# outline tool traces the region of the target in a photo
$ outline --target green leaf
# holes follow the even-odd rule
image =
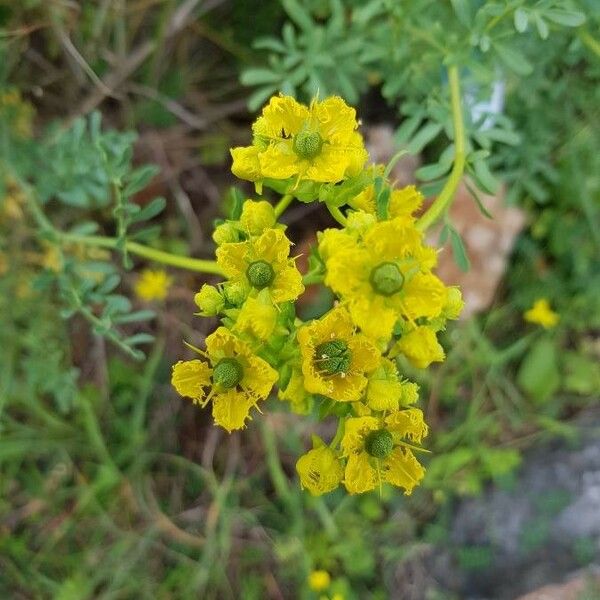
[[[134,346],[136,345],[149,343],[153,342],[155,338],[153,335],[146,333],[138,333],[123,340],[124,343],[129,346]]]
[[[486,161],[482,160],[475,162],[472,166],[475,180],[479,187],[488,193],[493,195],[497,192],[499,185],[498,181],[490,171]]]
[[[112,319],[115,324],[120,324],[138,322],[153,319],[156,315],[154,311],[145,309],[117,316]]]
[[[415,176],[422,181],[428,181],[439,178],[447,173],[450,169],[452,165],[452,160],[448,161],[442,161],[421,167],[415,172]]]
[[[384,220],[388,218],[388,208],[391,194],[391,190],[389,186],[384,186],[382,190],[377,194],[376,199],[376,210],[377,216],[379,220]]]
[[[533,67],[529,61],[518,51],[514,49],[498,42],[494,42],[493,46],[502,62],[510,69],[519,75],[524,76],[531,74],[533,71]]]
[[[448,226],[450,237],[450,239],[453,255],[455,262],[461,271],[466,272],[470,271],[470,262],[460,234],[452,227]]]
[[[144,165],[132,171],[128,177],[126,184],[123,190],[123,196],[127,198],[135,194],[145,188],[160,170],[156,165]]]
[[[70,230],[70,233],[77,235],[82,235],[84,236],[91,235],[98,231],[99,225],[95,222],[86,221],[74,225]]]
[[[480,133],[485,136],[491,140],[503,143],[509,145],[516,146],[521,143],[521,136],[516,132],[508,129],[504,129],[495,127],[489,129]]]
[[[266,68],[251,68],[243,71],[240,77],[240,80],[243,85],[251,86],[270,83],[274,83],[279,81],[280,75]]]
[[[407,143],[410,138],[414,135],[423,118],[423,114],[419,111],[414,115],[404,120],[393,136],[396,144],[401,145]]]
[[[581,12],[575,10],[557,9],[548,9],[543,12],[544,16],[549,20],[557,24],[569,27],[578,27],[586,22],[586,16]]]
[[[166,205],[166,199],[162,197],[156,197],[150,202],[145,206],[131,218],[131,222],[135,223],[148,220],[153,218],[159,214],[163,211]]]
[[[549,29],[547,24],[543,18],[537,13],[535,13],[535,22],[538,33],[540,38],[544,40],[548,38],[549,34]]]
[[[410,154],[417,154],[441,132],[443,125],[436,122],[429,122],[417,132],[408,145],[408,150]]]
[[[282,5],[289,16],[304,32],[309,33],[314,29],[315,25],[309,13],[305,11],[301,4],[300,4],[294,0],[282,0]]]
[[[552,339],[548,337],[542,337],[532,346],[522,362],[517,375],[517,382],[521,389],[525,392],[537,403],[541,404],[546,402],[558,390],[560,383],[559,367],[556,346]]]
[[[526,31],[528,24],[528,14],[526,10],[520,7],[515,10],[514,17],[514,22],[516,30],[520,33],[522,33]]]
[[[472,21],[471,8],[471,4],[470,0],[451,0],[452,5],[455,13],[460,23],[466,27],[470,27]]]
[[[489,219],[493,219],[492,215],[487,209],[484,205],[482,200],[479,195],[476,189],[469,183],[467,178],[465,178],[465,184],[468,190],[475,201],[480,211],[485,217]]]

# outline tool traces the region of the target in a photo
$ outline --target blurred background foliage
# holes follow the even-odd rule
[[[272,0],[256,3],[221,0],[0,1],[0,497],[0,596],[8,598],[320,598],[385,598],[404,585],[406,598],[451,598],[428,575],[423,562],[436,546],[451,547],[459,568],[481,569],[494,558],[470,547],[453,547],[448,533],[453,507],[461,496],[477,496],[490,484],[509,489],[528,446],[558,437],[577,443],[576,417],[600,395],[600,126],[600,5],[592,0],[470,0],[397,2],[390,0]],[[209,417],[175,396],[169,386],[170,367],[185,339],[199,346],[210,324],[191,319],[193,294],[206,278],[177,270],[165,303],[143,301],[133,293],[140,269],[153,258],[135,250],[138,241],[155,250],[211,257],[210,222],[226,215],[233,198],[252,189],[230,191],[228,147],[247,142],[254,111],[279,89],[303,100],[336,92],[358,107],[359,113],[393,125],[395,145],[423,158],[415,174],[428,197],[440,190],[454,163],[454,140],[445,66],[459,64],[467,142],[466,171],[473,200],[485,214],[484,194],[506,189],[506,202],[526,210],[529,223],[518,239],[493,307],[446,332],[447,362],[425,375],[402,363],[402,370],[422,385],[422,402],[432,428],[426,484],[408,499],[384,490],[382,496],[310,498],[299,490],[293,464],[314,426],[281,411],[275,402],[244,433],[227,436],[211,426]],[[294,239],[303,250],[316,229],[333,224],[317,206],[304,204],[285,215]],[[547,331],[523,323],[522,314],[538,297],[547,297],[560,315],[559,326]],[[327,569],[333,582],[321,595],[306,585],[312,569]],[[314,290],[303,310],[317,315],[332,301],[324,291]],[[592,559],[584,544],[575,557],[581,564]],[[536,544],[535,531],[523,541],[524,551]]]

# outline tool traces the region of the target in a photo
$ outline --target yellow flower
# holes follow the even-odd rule
[[[356,175],[364,165],[367,155],[362,138],[356,130],[358,126],[355,110],[347,105],[340,97],[330,97],[321,102],[314,100],[309,107],[301,104],[288,95],[273,96],[253,126],[254,140],[253,147],[231,149],[233,161],[232,171],[236,176],[256,182],[263,178],[309,180],[317,182],[338,182],[349,176]]]
[[[348,457],[345,471],[344,484],[348,492],[352,494],[368,492],[384,482],[403,488],[408,496],[424,476],[424,470],[404,440],[419,443],[427,434],[428,429],[424,422],[422,412],[418,409],[413,408],[395,412],[384,418],[366,416],[346,419],[342,448],[344,456]]]
[[[279,389],[278,398],[282,401],[288,401],[293,412],[297,414],[309,414],[313,403],[311,394],[307,392],[304,386],[304,378],[300,369],[294,367],[288,384],[284,390]]]
[[[215,423],[230,432],[244,427],[251,408],[268,396],[278,376],[276,371],[262,359],[256,356],[247,344],[236,337],[226,327],[220,327],[212,334],[206,338],[206,360],[180,361],[173,366],[172,383],[179,394],[190,398],[203,407],[212,399],[212,412]]]
[[[20,91],[15,88],[10,88],[0,92],[0,117],[10,125],[10,130],[17,136],[23,138],[29,138],[32,134],[32,123],[34,114],[34,110],[31,104],[22,99]]]
[[[315,570],[310,573],[308,582],[311,590],[317,592],[326,590],[329,587],[331,580],[330,576],[328,572],[324,570]]]
[[[422,234],[414,228],[410,220],[405,217],[398,217],[391,220],[376,223],[358,239],[354,239],[351,244],[346,239],[340,252],[332,251],[330,244],[327,253],[325,283],[346,302],[353,319],[363,332],[374,339],[388,341],[391,337],[394,325],[400,316],[412,322],[421,317],[434,318],[440,315],[447,301],[447,290],[443,283],[430,271],[436,263],[435,251],[422,245]]]
[[[388,208],[388,218],[393,218],[401,216],[409,217],[422,206],[424,198],[414,185],[410,185],[398,190],[392,190],[389,201]],[[371,185],[366,188],[351,201],[351,205],[355,208],[366,212],[373,215],[377,214],[375,191],[374,185]]]
[[[302,488],[307,490],[314,496],[318,496],[330,492],[338,487],[343,477],[343,469],[340,461],[333,451],[327,446],[324,445],[313,449],[304,455],[300,457],[296,464],[296,469],[299,475]]]
[[[425,326],[420,326],[402,335],[397,343],[395,349],[406,356],[410,363],[417,368],[421,369],[425,369],[433,362],[442,362],[445,358],[444,350],[438,341],[435,332]]]
[[[301,275],[295,266],[294,260],[289,258],[291,244],[281,229],[267,229],[257,238],[243,242],[223,244],[216,251],[217,263],[230,280],[240,282],[258,291],[268,289],[272,300],[276,304],[295,299],[304,291]]]
[[[235,328],[250,333],[260,340],[268,340],[275,329],[278,313],[269,298],[265,296],[263,292],[260,292],[256,298],[251,297],[247,298],[241,308],[236,321]]]
[[[134,289],[137,296],[144,301],[150,301],[154,300],[163,301],[166,297],[169,289],[172,283],[172,278],[162,269],[153,270],[145,268],[142,272],[135,285]]]
[[[558,323],[560,316],[552,310],[547,299],[543,298],[535,301],[533,307],[524,313],[524,317],[526,321],[540,325],[547,329],[554,327]]]
[[[368,338],[356,332],[349,313],[343,308],[335,308],[320,319],[300,328],[297,335],[302,357],[302,370],[305,379],[304,384],[307,391],[323,395],[338,401],[355,402],[361,398],[368,382],[367,375],[378,367],[381,354]]]
[[[268,201],[260,201],[246,200],[243,205],[240,220],[240,224],[245,233],[251,236],[256,236],[261,234],[266,229],[274,228],[276,222],[276,218],[273,206]]]

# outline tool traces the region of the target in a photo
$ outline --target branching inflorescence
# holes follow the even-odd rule
[[[368,158],[353,109],[337,96],[313,101],[308,108],[288,96],[273,96],[253,126],[253,145],[231,149],[234,175],[253,182],[259,195],[266,186],[283,195],[276,207],[264,200],[246,199],[238,216],[219,225],[214,232],[217,263],[227,280],[216,286],[205,284],[195,297],[201,316],[220,317],[222,325],[206,339],[206,350],[194,348],[200,358],[174,364],[172,382],[178,392],[204,407],[211,402],[215,423],[228,431],[244,428],[252,413],[276,386],[279,400],[287,402],[295,413],[307,414],[318,401],[321,414],[338,417],[337,433],[329,444],[313,435],[313,447],[296,462],[301,485],[316,496],[344,485],[349,494],[368,492],[387,482],[411,492],[425,474],[415,455],[428,431],[421,409],[415,407],[419,389],[399,372],[396,358],[402,354],[413,366],[422,369],[446,357],[437,337],[449,319],[457,319],[463,304],[459,289],[445,286],[434,273],[438,252],[424,244],[423,233],[415,216],[424,198],[414,186],[394,190],[382,165],[365,165]],[[318,243],[311,253],[308,272],[303,278],[290,254],[292,244],[278,219],[292,200],[324,202],[341,227],[318,232]],[[336,304],[321,318],[305,323],[296,316],[295,303],[307,284],[322,283],[335,292]]]

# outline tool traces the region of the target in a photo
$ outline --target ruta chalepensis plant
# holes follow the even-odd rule
[[[229,218],[215,227],[216,261],[175,255],[145,244],[156,239],[156,229],[142,226],[164,208],[165,200],[158,197],[142,208],[132,200],[157,172],[153,166],[131,167],[133,135],[101,130],[99,115],[77,120],[69,130],[51,131],[39,144],[24,127],[2,127],[3,136],[12,140],[12,153],[4,153],[0,173],[11,201],[6,218],[32,217],[44,267],[33,285],[37,289],[56,289],[65,319],[76,313],[88,321],[95,330],[136,359],[144,356],[138,346],[152,341],[150,334],[129,329],[153,316],[151,310],[134,310],[128,298],[115,292],[121,279],[109,252],[119,252],[124,268],[131,268],[133,255],[175,267],[224,277],[217,285],[204,284],[195,297],[200,316],[220,318],[220,326],[206,338],[205,348],[193,348],[199,357],[173,365],[172,382],[178,392],[203,407],[210,405],[215,423],[229,432],[243,428],[273,391],[297,413],[306,414],[318,403],[320,416],[338,419],[337,433],[327,442],[313,435],[313,447],[296,462],[301,486],[317,496],[342,485],[352,494],[373,490],[388,482],[410,493],[425,473],[417,458],[428,429],[417,403],[420,390],[399,371],[396,358],[400,356],[420,370],[446,357],[436,335],[462,311],[461,291],[445,285],[435,274],[437,251],[424,243],[424,231],[447,212],[463,170],[465,147],[458,67],[448,67],[455,144],[455,164],[442,191],[424,212],[422,194],[413,186],[396,190],[388,177],[395,160],[386,166],[369,164],[354,109],[337,96],[313,100],[308,107],[285,95],[273,96],[253,126],[252,145],[231,149],[235,176],[253,182],[258,197],[266,187],[282,196],[275,205],[260,197],[238,202]],[[308,272],[301,275],[281,215],[294,202],[323,202],[340,227],[320,231],[310,254]],[[309,285],[325,284],[336,296],[333,308],[319,318],[305,323],[297,317],[295,303]],[[134,292],[145,302],[161,303],[172,280],[163,270],[146,270],[138,279]],[[115,237],[99,235],[97,224],[79,222],[76,210],[111,207],[115,222]],[[66,207],[59,228],[47,217],[44,206],[53,198]]]
[[[323,418],[330,415],[338,419],[337,433],[328,443],[313,435],[313,447],[296,464],[302,487],[319,496],[343,485],[350,494],[369,492],[387,481],[410,494],[425,474],[416,456],[428,431],[421,409],[417,408],[418,386],[400,373],[395,358],[402,354],[413,366],[423,369],[446,358],[437,336],[449,319],[457,319],[463,304],[459,289],[447,286],[434,274],[438,252],[424,243],[423,230],[444,213],[454,193],[458,177],[452,177],[435,202],[418,219],[414,214],[422,208],[423,195],[413,186],[395,190],[388,177],[391,166],[369,165],[354,109],[337,96],[313,101],[306,107],[287,95],[273,96],[253,125],[253,144],[231,149],[234,175],[253,182],[259,196],[266,186],[282,195],[275,207],[265,200],[246,199],[233,217],[217,226],[212,237],[217,245],[216,264],[225,280],[215,286],[204,284],[195,297],[201,316],[220,318],[221,324],[206,340],[206,349],[194,348],[199,357],[173,365],[172,382],[177,391],[202,407],[210,405],[215,423],[229,432],[244,428],[275,387],[280,401],[287,402],[295,413],[307,414],[317,402]],[[279,218],[294,199],[304,202],[322,201],[340,226],[317,233],[318,243],[310,252],[309,272],[302,275],[297,268],[290,241]],[[307,285],[319,283],[329,287],[337,297],[333,307],[319,318],[305,323],[296,314],[295,303]],[[460,161],[462,121],[456,69],[450,69],[452,100],[456,122],[456,156]]]

